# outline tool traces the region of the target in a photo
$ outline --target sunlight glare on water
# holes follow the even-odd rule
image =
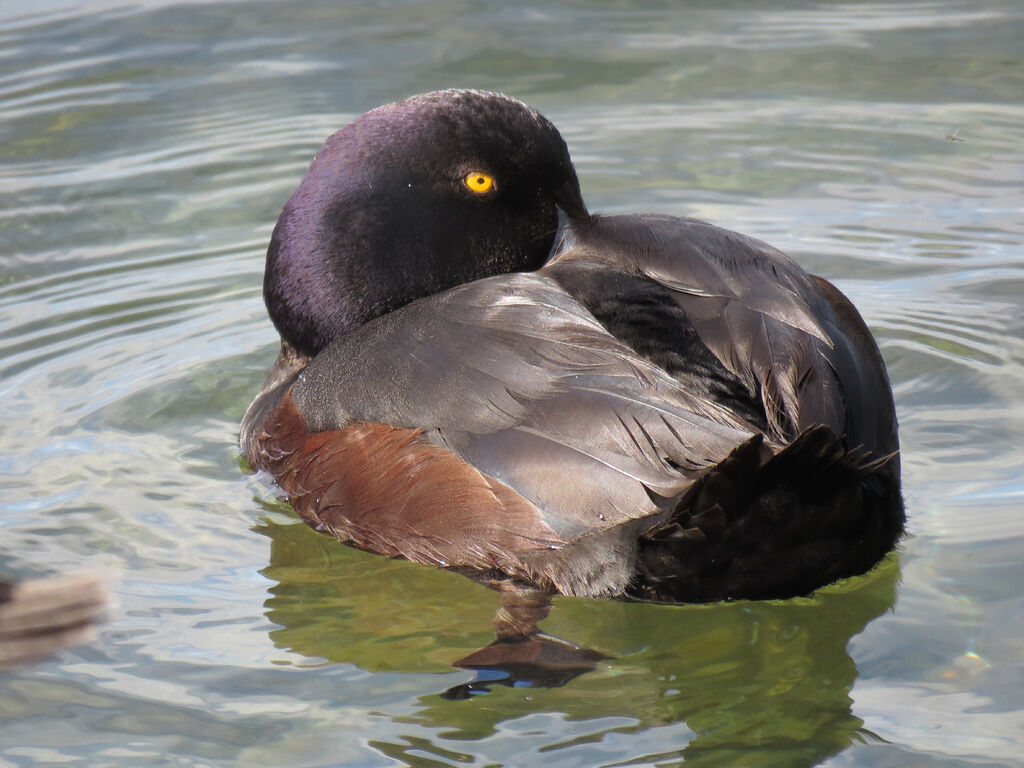
[[[0,572],[20,578],[92,567],[112,570],[118,603],[97,641],[35,666],[0,673],[0,764],[117,766],[656,765],[1024,765],[1024,272],[1024,7],[1015,2],[717,2],[504,3],[443,0],[389,4],[44,0],[0,6]],[[451,696],[474,677],[452,663],[492,642],[495,594],[456,575],[361,553],[304,527],[261,478],[245,473],[236,444],[238,421],[274,359],[277,339],[260,300],[263,256],[276,216],[324,138],[363,111],[398,97],[442,87],[478,87],[508,92],[545,112],[564,132],[592,211],[655,211],[703,218],[768,241],[839,285],[858,305],[877,337],[897,394],[910,535],[880,569],[797,601],[679,607],[558,598],[543,630],[606,656],[593,670],[554,688],[492,688],[464,701]]]

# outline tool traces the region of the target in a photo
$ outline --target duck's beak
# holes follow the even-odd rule
[[[570,222],[577,223],[589,219],[589,213],[583,200],[578,179],[574,171],[570,168],[570,173],[563,184],[556,190],[554,198],[561,215],[563,212]],[[562,224],[562,216],[560,215],[559,220]]]
[[[572,249],[577,244],[577,226],[587,219],[581,219],[580,215],[589,218],[589,214],[582,207],[582,213],[573,217],[559,205],[557,209],[558,219],[557,228],[546,263],[550,262],[561,254]]]

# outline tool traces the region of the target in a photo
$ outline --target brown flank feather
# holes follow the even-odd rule
[[[252,451],[258,467],[271,473],[289,497],[295,511],[309,524],[370,551],[432,565],[478,571],[497,570],[534,581],[539,577],[526,562],[533,556],[565,544],[543,520],[537,508],[506,485],[468,465],[449,450],[426,442],[421,431],[368,422],[354,422],[343,429],[309,433],[289,390],[265,422]]]

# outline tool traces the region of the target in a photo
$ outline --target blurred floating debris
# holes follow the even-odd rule
[[[37,579],[16,583],[0,581],[0,667],[41,659],[51,655],[68,646],[90,640],[95,636],[95,626],[111,602],[106,577],[95,573],[84,573]]]

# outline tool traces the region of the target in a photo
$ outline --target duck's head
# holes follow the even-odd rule
[[[420,298],[485,276],[539,268],[548,257],[557,232],[559,208],[573,221],[588,217],[564,139],[547,119],[515,99],[498,94],[474,91],[448,90],[416,96],[372,110],[328,138],[278,219],[268,251],[264,293],[268,311],[283,340],[305,355],[314,355],[335,338],[371,319]]]

